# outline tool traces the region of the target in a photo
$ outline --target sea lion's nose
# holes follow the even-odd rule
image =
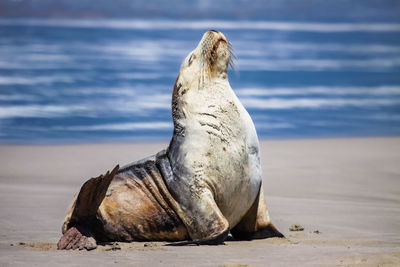
[[[206,35],[211,36],[214,38],[221,39],[225,41],[227,41],[227,40],[223,33],[213,29],[212,29],[208,31],[207,30]]]

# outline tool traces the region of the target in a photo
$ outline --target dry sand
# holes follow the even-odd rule
[[[122,165],[155,153],[166,147],[168,143],[117,144],[66,146],[0,146],[0,266],[25,266],[84,265],[98,266],[114,264],[138,266],[155,265],[180,266],[234,266],[238,265],[261,266],[327,265],[400,266],[400,138],[344,139],[262,141],[262,159],[264,175],[264,187],[271,217],[278,228],[286,235],[287,239],[270,239],[241,242],[227,241],[226,245],[210,246],[164,247],[161,242],[133,243],[121,243],[102,246],[93,251],[57,251],[54,247],[60,236],[60,229],[65,212],[74,195],[86,179],[101,174],[118,163]],[[288,231],[291,224],[301,224],[305,231],[295,232]]]

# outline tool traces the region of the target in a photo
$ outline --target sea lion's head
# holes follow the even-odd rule
[[[198,93],[201,92],[205,93],[216,88],[231,90],[229,85],[227,71],[228,73],[228,67],[231,62],[230,44],[224,35],[220,32],[214,30],[210,30],[205,33],[196,48],[188,54],[182,63],[179,74],[175,81],[172,98],[172,114],[174,121],[174,129],[175,135],[183,135],[184,127],[184,123],[177,121],[181,118],[185,118],[184,108],[187,112],[190,108],[186,105],[193,107],[199,96]]]
[[[196,48],[191,52],[187,56],[182,63],[179,76],[176,81],[189,86],[188,88],[201,87],[209,81],[217,79],[227,79],[227,75],[228,67],[231,61],[230,43],[222,33],[214,30],[210,30],[205,33]]]

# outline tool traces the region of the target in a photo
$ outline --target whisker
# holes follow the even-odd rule
[[[237,73],[237,69],[235,63],[235,62],[237,59],[236,55],[235,55],[233,47],[231,43],[229,41],[228,44],[228,49],[230,53],[230,56],[229,65],[235,73],[236,71]]]
[[[228,47],[229,51],[234,58],[237,59],[237,58],[234,52],[234,49],[231,43],[228,41]]]
[[[229,60],[229,65],[234,72],[237,73],[238,71],[236,67],[235,63],[232,59],[232,57],[230,61]]]

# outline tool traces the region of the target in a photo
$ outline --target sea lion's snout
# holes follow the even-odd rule
[[[230,46],[228,41],[224,34],[215,30],[208,30],[203,36],[200,42],[198,47],[200,50],[204,60],[207,64],[209,68],[211,74],[215,74],[220,75],[221,73],[224,77],[228,69],[228,64],[229,66],[231,56],[230,53]]]
[[[210,48],[210,46],[220,42],[224,42],[225,44],[229,44],[228,43],[227,39],[223,33],[215,30],[208,30],[203,36],[201,42],[200,40],[200,45],[203,46],[203,50],[211,49]]]
[[[209,30],[203,34],[203,36],[195,49],[189,53],[182,63],[179,75],[176,81],[175,85],[184,84],[188,84],[188,87],[193,88],[197,85],[202,86],[203,84],[216,78],[227,79],[228,75],[228,67],[231,63],[231,51],[230,53],[231,46],[224,34],[215,30]],[[182,91],[186,93],[186,90]]]

